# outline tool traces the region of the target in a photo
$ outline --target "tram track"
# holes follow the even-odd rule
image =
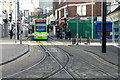
[[[6,77],[4,78],[10,78],[16,76],[14,75],[22,74],[22,73],[31,69],[37,66],[38,64],[39,66],[41,62],[42,64],[48,56],[52,58],[50,59],[54,59],[52,60],[54,61],[61,67],[59,69],[52,71],[51,72],[51,73],[46,74],[48,75],[43,75],[43,77],[40,77],[44,80],[46,80],[57,74],[62,71],[64,71],[69,75],[71,79],[75,80],[79,79],[83,79],[84,80],[84,78],[83,78],[75,71],[74,70],[71,65],[68,69],[68,65],[70,65],[72,58],[75,57],[75,56],[70,53],[70,51],[65,49],[64,47],[67,47],[65,46],[63,47],[55,45],[51,45],[54,47],[57,49],[58,49],[63,52],[65,53],[60,53],[66,55],[67,57],[65,64],[62,64],[59,60],[61,59],[57,59],[48,48],[49,47],[44,46],[40,41],[38,43],[40,44],[38,46],[43,50],[45,55],[43,57],[39,62],[28,68],[14,74]],[[93,64],[89,63],[89,61],[84,58],[83,57],[79,55],[81,57],[80,60],[86,64],[97,69],[99,73],[100,70],[100,72],[105,74],[111,78],[110,80],[117,80],[116,77],[109,73],[103,69]],[[50,41],[45,41],[47,42],[51,42],[54,40]],[[71,68],[72,71],[70,71]]]
[[[66,53],[65,55],[67,56],[67,60],[65,64],[64,65],[61,63],[60,62],[57,58],[53,55],[52,54],[49,50],[50,49],[46,49],[48,48],[42,45],[40,45],[45,51],[45,53],[46,51],[48,55],[52,57],[51,58],[60,66],[60,69],[59,69],[53,73],[48,74],[48,75],[43,77],[44,80],[50,78],[60,72],[64,70],[70,77],[71,79],[76,80],[76,77],[71,74],[71,72],[69,72],[66,68],[66,67],[68,64],[70,60],[70,56],[72,55]],[[58,47],[54,45],[54,47],[58,48],[60,47]],[[65,52],[65,51],[64,50],[64,52]]]
[[[110,80],[117,80],[117,78],[113,75],[107,71],[106,71],[103,69],[93,64],[89,63],[90,62],[81,56],[80,60],[86,64],[97,69],[99,71],[105,74],[110,77]],[[70,54],[70,51],[68,51],[64,49],[62,48],[64,47],[61,48],[60,46],[59,49],[61,49],[64,51],[68,54]],[[51,40],[55,40],[53,39],[50,37]],[[72,67],[71,68],[73,71]],[[69,47],[68,45],[67,47]],[[72,49],[74,49],[73,47]],[[58,46],[57,45],[57,47],[58,47]],[[70,46],[70,48],[71,48],[71,47]],[[79,75],[79,74],[78,73],[78,75]],[[81,77],[81,76],[80,75],[80,77]]]
[[[81,56],[80,57],[81,62],[83,62],[88,65],[95,68],[99,71],[105,74],[111,78],[111,80],[117,80],[116,77],[111,74],[103,69],[93,64],[89,63],[90,62]],[[66,52],[67,52],[67,51],[66,50]],[[71,68],[72,68],[72,67],[71,66]]]
[[[88,65],[95,68],[99,71],[109,76],[110,78],[111,76],[111,80],[117,80],[116,77],[115,77],[106,71],[105,71],[101,68],[93,64],[89,63],[89,61],[82,57],[81,59],[80,57],[80,61],[83,62]],[[61,49],[67,53],[70,54],[69,52],[59,47],[59,49]],[[80,77],[82,76],[79,76],[79,74],[75,72],[73,68],[72,69],[72,65],[71,68],[74,72],[75,73]],[[57,45],[57,47],[58,47],[58,46]],[[83,58],[83,59],[82,60],[82,58]]]
[[[81,56],[81,58],[82,62],[83,62],[93,67],[94,67],[100,71],[106,74],[110,77],[115,80],[117,80],[115,76],[114,76],[110,73],[107,71],[106,71],[103,69],[93,64],[89,63],[90,62]],[[82,50],[83,52],[87,52],[88,51]],[[76,49],[72,47],[71,47],[72,49]],[[71,46],[67,46],[69,47]],[[76,50],[78,50],[77,48]],[[101,58],[100,57],[100,59],[101,59]],[[119,67],[118,68],[119,70]],[[116,68],[115,67],[115,69],[116,69]]]
[[[27,71],[35,67],[41,63],[43,63],[47,57],[47,56],[46,52],[43,57],[42,56],[42,60],[41,58],[37,63],[33,65],[28,67],[28,68],[22,70],[11,75],[6,76],[3,78],[13,78],[17,75],[23,74],[22,73]]]

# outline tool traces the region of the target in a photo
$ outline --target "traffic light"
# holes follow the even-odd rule
[[[4,23],[8,23],[7,19],[3,19]]]
[[[9,16],[9,22],[13,21],[12,20],[12,13],[10,13]]]
[[[7,17],[7,11],[5,11],[7,10],[3,11],[3,17],[2,15],[3,19],[3,22],[6,23],[8,22]]]

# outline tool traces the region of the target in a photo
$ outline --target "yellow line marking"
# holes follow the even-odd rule
[[[96,55],[89,52],[87,52],[83,50],[82,51],[91,56],[98,61],[102,63],[111,67],[115,69],[119,69],[120,67],[112,64],[108,62]]]
[[[26,54],[22,56],[16,60],[7,64],[3,65],[0,66],[1,67],[7,67],[7,65],[9,65],[16,64],[16,63],[21,61],[25,59],[31,55],[32,53],[33,55],[34,49],[31,45],[30,47],[30,51]]]

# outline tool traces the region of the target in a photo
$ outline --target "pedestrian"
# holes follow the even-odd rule
[[[57,40],[59,38],[60,34],[60,29],[58,27],[57,32]]]
[[[16,31],[15,26],[12,31],[13,33],[14,38],[15,40],[15,35]]]
[[[11,40],[14,34],[13,33],[13,28],[14,28],[13,26],[9,33],[10,38]]]
[[[65,40],[69,39],[68,38],[68,31],[66,29],[65,34]]]
[[[69,29],[68,34],[69,41],[71,38],[71,31]]]
[[[64,39],[65,39],[65,32],[64,29],[62,34]]]
[[[63,35],[62,29],[60,29],[60,39],[62,39],[62,35]]]

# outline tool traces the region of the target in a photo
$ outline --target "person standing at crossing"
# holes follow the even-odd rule
[[[14,27],[13,26],[9,33],[10,39],[12,39],[13,35],[14,35],[13,30]]]

